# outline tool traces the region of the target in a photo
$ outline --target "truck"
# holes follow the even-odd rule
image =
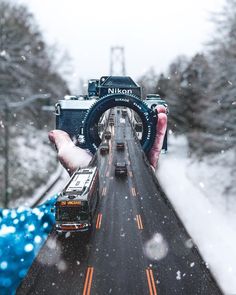
[[[63,190],[59,195],[56,202],[55,207],[56,231],[59,233],[89,231],[92,227],[93,220],[99,200],[99,179],[98,170],[95,166],[90,168],[85,168],[76,170]]]

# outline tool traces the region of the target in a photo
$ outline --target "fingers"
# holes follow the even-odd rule
[[[158,114],[163,113],[165,113],[165,115],[167,111],[165,106],[161,105],[158,105],[156,108],[156,110]]]
[[[65,132],[61,130],[51,130],[48,135],[49,139],[52,143],[56,145],[57,150],[59,150],[63,145],[68,144],[73,144],[73,143],[68,134],[68,133]]]
[[[149,159],[150,163],[154,168],[155,169],[157,165],[158,160],[162,147],[165,134],[167,127],[167,121],[166,108],[163,106],[157,106],[156,111],[157,109],[158,115],[158,117],[156,131],[156,135],[154,143],[152,148],[149,153]]]
[[[80,167],[81,168],[87,167],[92,158],[91,156],[87,151],[80,148],[76,146],[75,145],[72,141],[67,133],[61,130],[53,130],[49,132],[48,136],[51,142],[55,145],[58,152],[58,158],[60,162],[69,173],[70,175],[73,174],[76,169]]]

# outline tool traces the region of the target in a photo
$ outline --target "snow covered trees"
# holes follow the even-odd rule
[[[224,145],[222,145],[222,149],[227,149],[236,145],[236,0],[227,0],[223,12],[215,16],[215,20],[217,28],[216,33],[216,38],[213,39],[210,44],[211,51],[210,56],[212,65],[214,69],[214,73],[212,81],[213,100],[209,110],[213,119],[210,126],[210,132],[214,134],[218,140],[224,141]]]
[[[166,75],[161,74],[156,81],[156,92],[166,99],[170,107],[169,122],[170,128],[175,132],[185,133],[188,138],[189,146],[191,151],[201,156],[205,154],[221,152],[236,146],[236,0],[226,0],[226,4],[224,9],[221,13],[214,16],[214,20],[217,28],[213,38],[209,44],[209,53],[205,53],[197,54],[189,60],[183,56],[176,58],[169,68]],[[147,79],[143,79],[144,85]]]
[[[66,82],[59,74],[52,61],[52,56],[49,56],[48,49],[36,24],[33,17],[29,12],[25,6],[16,4],[12,1],[0,0],[0,106],[0,166],[5,168],[0,171],[6,170],[6,147],[4,136],[6,133],[6,124],[8,124],[9,138],[9,179],[10,181],[8,189],[11,198],[28,195],[44,180],[48,178],[47,174],[55,168],[55,160],[49,157],[45,157],[44,153],[52,155],[48,147],[44,147],[47,140],[47,130],[54,127],[54,123],[53,116],[42,111],[41,106],[44,104],[53,104],[58,98],[62,97],[69,92]],[[6,113],[4,110],[5,103],[16,102],[20,102],[32,97],[38,95],[47,94],[48,99],[35,101],[20,110],[13,109],[9,108],[8,119],[6,122]],[[0,174],[0,201],[2,201],[6,188],[4,184],[4,173]],[[41,161],[44,157],[44,165],[40,168],[37,161]],[[28,137],[27,141],[23,140]]]
[[[1,82],[0,86],[1,100],[3,97],[13,100],[19,100],[23,97],[29,97],[32,93],[49,92],[56,95],[62,95],[66,92],[67,88],[65,81],[53,70],[53,66],[48,54],[45,44],[32,16],[24,6],[14,6],[7,1],[0,0],[0,61],[0,78]]]

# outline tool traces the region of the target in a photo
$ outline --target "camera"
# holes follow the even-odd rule
[[[101,142],[100,131],[107,126],[106,120],[103,120],[105,112],[112,108],[121,106],[129,108],[135,112],[140,118],[139,124],[142,123],[142,135],[140,142],[145,152],[149,151],[154,141],[156,128],[157,116],[156,112],[141,100],[141,87],[128,76],[104,76],[99,79],[92,79],[88,81],[88,94],[81,96],[66,96],[63,100],[59,100],[55,107],[56,109],[56,128],[67,132],[75,143],[77,145],[83,148],[89,149],[94,154]]]
[[[67,95],[55,105],[56,123],[56,129],[62,130],[68,133],[71,138],[75,144],[83,148],[86,148],[84,137],[84,121],[86,114],[91,106],[96,102],[96,98],[85,96],[71,96]]]

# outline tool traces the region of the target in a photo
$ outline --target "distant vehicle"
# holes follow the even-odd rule
[[[139,122],[135,124],[135,131],[138,132],[142,132],[143,131],[143,127],[141,122],[140,124]]]
[[[115,176],[127,176],[127,165],[125,161],[123,162],[116,162],[115,165]]]
[[[126,109],[122,109],[122,111],[121,112],[123,117],[125,117],[127,114],[127,110]]]
[[[116,149],[120,151],[123,151],[125,149],[125,145],[124,142],[117,142],[116,145]]]
[[[109,125],[112,126],[114,125],[114,118],[110,118],[109,121]]]
[[[109,131],[105,131],[104,134],[104,138],[107,139],[111,139],[111,132]]]
[[[94,168],[87,168],[81,169],[76,171],[71,178],[58,198],[55,205],[56,213],[56,230],[58,233],[67,232],[76,232],[85,231],[89,230],[92,226],[93,219],[97,206],[99,199],[99,181],[98,170],[95,166]]]
[[[104,154],[109,153],[109,144],[105,142],[101,144],[99,150],[100,148],[100,154]]]

